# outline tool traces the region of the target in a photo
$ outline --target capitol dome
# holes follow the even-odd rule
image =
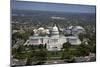
[[[59,31],[57,26],[55,25],[52,29],[52,34],[57,35],[59,34]]]
[[[58,31],[58,27],[55,25],[52,29],[52,31]]]

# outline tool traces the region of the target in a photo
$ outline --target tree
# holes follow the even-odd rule
[[[18,49],[17,47],[17,52],[20,53],[24,51],[25,49],[23,45],[19,45]]]
[[[34,51],[26,52],[25,56],[26,54],[26,60],[27,58],[26,65],[32,65],[32,61],[33,62],[36,51],[32,50]]]
[[[72,45],[68,42],[70,41],[67,42],[63,44],[63,49],[67,51],[71,46]]]
[[[43,49],[44,47],[43,43],[42,45],[41,43],[39,46],[39,49]]]
[[[32,58],[28,58],[26,62],[26,65],[32,65]]]
[[[30,52],[27,53],[27,62],[26,65],[32,65],[32,64],[43,64],[47,60],[47,53],[46,50],[44,49],[44,45],[43,44],[41,44],[38,46],[39,49],[37,50],[37,49],[32,48],[31,46],[29,47],[30,48]],[[33,46],[33,47],[35,47]],[[33,49],[34,49],[34,50]],[[33,51],[32,51],[33,50]]]
[[[42,63],[46,61],[47,59],[47,52],[43,50],[39,50],[41,51],[36,51],[35,55],[34,58],[35,56],[35,61],[38,63]]]
[[[85,34],[81,33],[79,34],[79,38],[82,42],[85,37]]]
[[[62,52],[62,57],[61,58],[66,62],[70,62],[68,63],[75,62],[74,56],[75,56],[77,52],[75,54],[75,51],[70,50],[71,46],[72,45],[68,42],[70,41],[67,42],[63,44],[63,48],[64,50]]]
[[[46,43],[44,46],[45,50],[47,46],[47,45]]]
[[[67,50],[69,51],[63,51],[62,55],[62,59],[66,62],[71,63],[75,62],[75,57],[74,59],[75,55],[76,57],[77,51],[76,52],[71,50]]]
[[[89,45],[88,47],[91,53],[96,53],[96,45]]]
[[[77,47],[78,52],[79,50],[79,55],[81,56],[85,56],[89,55],[90,51],[89,47],[87,47],[89,46],[84,43],[83,43],[81,44]]]

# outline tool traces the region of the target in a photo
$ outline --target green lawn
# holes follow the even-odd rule
[[[48,60],[54,60],[61,59],[62,53],[62,51],[48,51],[47,53],[48,57]]]

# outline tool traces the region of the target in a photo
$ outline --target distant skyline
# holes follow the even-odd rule
[[[49,11],[63,12],[72,12],[85,13],[95,13],[96,9],[96,6],[92,5],[82,5],[68,4],[64,4],[50,3],[36,2],[31,2],[23,1],[19,1],[11,0],[12,4],[11,2],[11,8],[15,10],[36,10]]]

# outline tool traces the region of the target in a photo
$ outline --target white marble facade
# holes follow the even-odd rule
[[[59,35],[59,31],[57,26],[56,25],[52,28],[51,32],[51,36],[50,37],[46,36],[39,36],[35,34],[34,35],[34,36],[29,37],[29,41],[28,39],[24,45],[35,45],[46,44],[47,46],[47,50],[50,51],[57,51],[61,50],[63,43],[67,42],[68,41],[73,45],[77,45],[81,44],[81,42],[77,36],[70,36],[64,37],[66,36]]]

